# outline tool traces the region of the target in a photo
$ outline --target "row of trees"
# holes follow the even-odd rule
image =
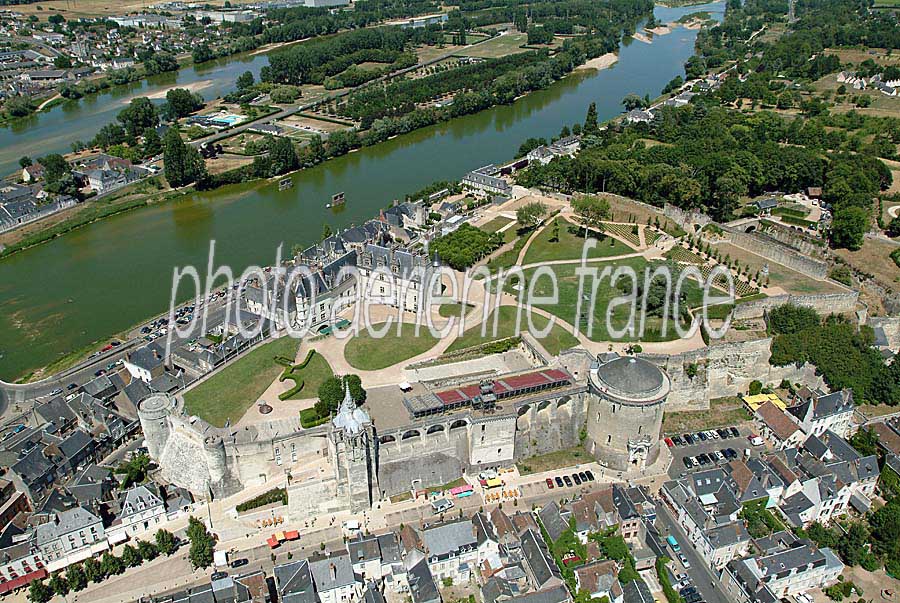
[[[125,569],[138,566],[147,561],[151,561],[160,555],[171,556],[177,548],[177,541],[171,533],[161,529],[155,534],[154,543],[138,539],[135,545],[125,544],[120,557],[110,552],[104,553],[99,561],[91,558],[66,568],[65,572],[55,572],[46,583],[42,580],[35,580],[30,584],[28,596],[31,603],[47,603],[55,596],[65,596],[71,592],[78,592],[86,588],[89,583],[99,583],[109,577],[123,573]]]

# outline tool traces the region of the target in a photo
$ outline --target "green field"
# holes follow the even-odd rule
[[[491,233],[496,232],[508,224],[514,221],[513,219],[503,216],[498,216],[483,225],[479,226],[479,228],[487,232]]]
[[[557,277],[558,293],[558,303],[537,306],[572,324],[576,321],[577,298],[579,291],[579,279],[576,274],[577,264],[552,266]],[[623,295],[622,291],[610,285],[610,276],[599,278],[593,310],[593,329],[591,335],[587,334],[587,321],[582,319],[581,330],[594,341],[608,341],[614,339],[608,332],[606,315],[610,301]],[[648,314],[643,325],[643,336],[640,332],[641,324],[636,324],[634,333],[627,333],[617,340],[624,341],[671,341],[679,337],[670,319],[666,325],[666,333],[662,334],[663,318]],[[610,267],[614,270],[619,267],[630,267],[636,272],[639,287],[643,286],[645,270],[652,265],[642,258],[629,258],[610,262]],[[682,305],[695,308],[702,303],[702,291],[695,280],[686,280],[683,289],[685,300]],[[631,304],[624,304],[614,307],[610,321],[613,329],[620,330],[625,327],[631,314]],[[534,288],[534,296],[549,296],[553,294],[551,278],[541,276]],[[505,291],[514,295],[518,294],[511,279],[504,284]],[[525,287],[530,287],[529,280],[536,270],[528,268],[525,272]],[[635,315],[639,318],[641,314],[640,307],[643,298],[642,294],[638,299]],[[631,283],[630,279],[624,277],[617,280],[619,284]],[[584,292],[590,291],[590,280],[585,280]],[[602,271],[606,264],[599,264],[598,269]],[[589,300],[582,305],[589,305]],[[586,306],[581,312],[586,313]]]
[[[448,352],[464,349],[492,341],[503,339],[515,336],[519,333],[515,330],[516,306],[500,306],[496,334],[493,334],[493,313],[487,318],[486,337],[481,337],[481,320],[471,326],[448,347]],[[557,323],[546,337],[540,340],[549,353],[556,355],[562,350],[576,346],[579,342],[575,337]],[[536,329],[543,330],[548,323],[548,319],[533,313],[533,321]],[[527,315],[523,311],[520,327],[520,331],[528,331]],[[475,316],[480,318],[480,311]]]
[[[463,304],[459,303],[450,303],[448,304],[442,304],[438,310],[440,316],[444,318],[449,318],[454,317],[458,319],[463,311]],[[466,304],[466,312],[473,306],[470,304]]]
[[[500,36],[497,36],[474,47],[461,50],[460,53],[463,56],[487,58],[497,58],[526,51],[520,47],[527,42],[527,34],[523,33],[513,33]]]
[[[417,336],[414,325],[408,324],[403,324],[400,337],[397,333],[397,326],[394,322],[387,333],[382,338],[374,338],[367,329],[361,330],[359,334],[352,337],[347,343],[344,350],[345,358],[352,367],[361,370],[379,370],[396,364],[418,355],[430,349],[438,343],[438,339],[432,335],[427,327],[421,327]],[[372,324],[372,330],[377,331],[383,327],[384,323]]]
[[[286,336],[262,345],[235,361],[201,384],[185,393],[185,410],[188,415],[196,415],[217,427],[223,427],[227,420],[235,424],[247,410],[280,374],[284,368],[274,362],[274,356],[296,357],[299,341]]]
[[[900,0],[874,0],[874,8],[900,8]]]
[[[535,236],[526,253],[523,264],[532,264],[558,260],[566,260],[581,259],[585,239],[581,236],[570,231],[570,227],[577,232],[577,228],[564,218],[556,218],[555,223],[559,226],[556,232],[552,223]],[[633,249],[613,237],[603,237],[589,253],[589,258],[599,258],[634,253]],[[559,238],[554,242],[554,234]]]

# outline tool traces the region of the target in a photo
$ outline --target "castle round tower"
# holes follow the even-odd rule
[[[659,454],[659,441],[665,401],[671,387],[670,379],[658,366],[646,360],[635,357],[622,357],[614,355],[600,355],[596,364],[591,368],[588,380],[589,396],[586,426],[589,440],[588,445],[592,453],[602,464],[618,470],[641,469],[655,462]]]
[[[209,435],[204,440],[204,452],[209,473],[211,484],[219,484],[224,480],[227,469],[227,464],[225,447],[223,439],[218,435]]]
[[[176,409],[176,403],[175,399],[160,393],[150,395],[138,404],[138,415],[146,444],[151,458],[155,460],[160,459],[170,434],[170,425],[169,418]]]

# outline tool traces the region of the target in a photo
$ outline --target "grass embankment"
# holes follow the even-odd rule
[[[400,335],[397,334],[397,325],[392,323],[390,327],[383,337],[377,338],[372,336],[368,329],[361,330],[359,334],[352,337],[347,343],[344,350],[345,359],[353,367],[360,370],[377,370],[389,367],[414,357],[432,348],[438,343],[438,339],[432,335],[427,327],[421,327],[416,335],[415,326],[411,324],[403,324]],[[377,332],[384,327],[385,323],[372,324],[372,330]]]
[[[223,427],[228,420],[233,424],[239,420],[249,408],[279,375],[284,368],[273,360],[278,356],[295,358],[299,344],[298,340],[288,337],[282,338],[263,344],[227,366],[199,385],[185,393],[185,411],[190,415],[196,415],[215,426]]]
[[[523,312],[520,330],[515,329],[517,307],[513,306],[500,306],[497,321],[497,330],[493,331],[494,312],[488,315],[485,337],[481,337],[481,321],[471,326],[449,346],[447,351],[451,352],[483,344],[489,342],[516,336],[522,331],[528,331],[528,324],[527,315]],[[562,350],[576,346],[579,342],[569,331],[557,324],[552,329],[548,335],[540,340],[541,344],[552,354],[557,354]],[[549,322],[547,318],[533,313],[533,320],[536,330],[544,330]],[[480,318],[480,311],[476,316]]]
[[[525,475],[543,472],[593,461],[593,459],[580,445],[572,448],[556,451],[549,453],[528,458],[518,462],[517,467],[521,475]]]
[[[576,226],[562,218],[556,218],[553,222],[537,234],[532,241],[525,255],[523,264],[527,265],[552,261],[581,259],[584,245],[586,240]],[[602,258],[632,253],[635,251],[615,238],[601,235],[595,246],[589,251],[588,258]]]

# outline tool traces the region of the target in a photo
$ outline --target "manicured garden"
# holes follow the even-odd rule
[[[400,335],[397,334],[397,323],[393,322],[383,337],[377,338],[372,336],[368,329],[362,329],[358,335],[354,335],[347,343],[344,350],[345,358],[350,365],[356,369],[369,371],[382,369],[407,360],[429,350],[438,343],[438,339],[432,335],[429,329],[424,325],[419,328],[418,334],[415,333],[415,325],[409,324],[402,324]],[[385,323],[372,324],[372,330],[376,332],[383,328]]]
[[[185,409],[188,414],[197,416],[217,427],[224,427],[227,421],[234,423],[238,421],[248,409],[282,372],[283,368],[274,361],[275,357],[295,358],[299,344],[298,340],[288,337],[284,337],[263,344],[227,366],[201,384],[185,393]]]
[[[281,382],[292,380],[295,385],[278,396],[280,400],[315,398],[320,385],[327,379],[333,375],[333,371],[325,358],[311,349],[302,363],[293,365],[293,359],[278,357],[274,361],[285,368],[279,378]]]

